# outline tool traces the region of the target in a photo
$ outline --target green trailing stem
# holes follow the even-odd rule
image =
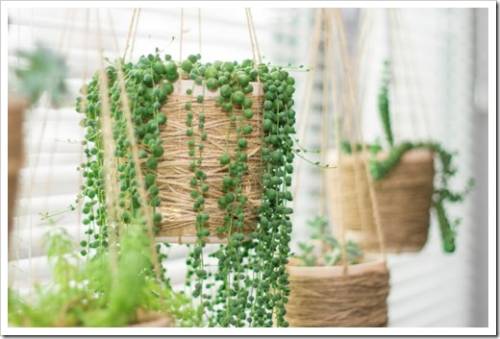
[[[451,253],[455,251],[456,226],[458,225],[458,221],[452,223],[449,218],[446,208],[446,203],[454,203],[461,202],[469,191],[473,184],[471,179],[464,191],[452,191],[449,186],[449,181],[456,175],[457,171],[453,162],[454,158],[454,154],[447,151],[441,144],[434,142],[420,142],[418,143],[404,142],[390,149],[388,156],[382,160],[371,159],[369,163],[370,172],[374,180],[381,180],[390,173],[392,169],[398,165],[403,155],[410,150],[419,149],[427,149],[435,153],[440,161],[438,174],[439,173],[438,185],[434,190],[433,203],[440,229],[444,252]]]
[[[381,121],[385,136],[387,142],[390,147],[394,146],[394,139],[392,129],[389,93],[390,71],[390,65],[389,61],[384,61],[384,69],[381,87],[380,87],[378,95],[378,106],[379,116]]]
[[[144,178],[156,225],[160,226],[163,216],[156,210],[160,203],[156,172],[164,147],[159,131],[168,123],[168,118],[160,110],[173,92],[174,84],[182,78],[192,79],[198,85],[205,86],[208,91],[217,92],[216,103],[229,117],[235,140],[230,140],[235,146],[225,150],[219,158],[221,169],[224,173],[219,208],[225,212],[224,222],[216,227],[216,235],[227,237],[228,241],[211,256],[217,260],[217,269],[211,270],[204,264],[204,249],[208,232],[207,224],[211,217],[204,211],[204,201],[208,192],[207,175],[203,170],[203,146],[212,137],[204,131],[205,119],[203,110],[193,110],[194,101],[203,107],[204,95],[193,96],[192,88],[186,94],[193,99],[185,105],[186,128],[185,133],[188,138],[186,152],[189,156],[193,175],[190,180],[192,207],[196,214],[197,241],[191,248],[187,261],[189,290],[200,305],[197,311],[198,319],[209,326],[287,326],[285,319],[285,307],[289,291],[285,267],[289,253],[292,209],[287,204],[293,199],[290,191],[294,157],[293,140],[295,117],[293,96],[296,83],[284,68],[265,64],[256,65],[251,61],[202,63],[199,55],[191,55],[181,63],[174,62],[170,55],[160,56],[157,52],[140,58],[137,62],[123,65],[127,92],[130,101],[135,133],[141,149],[140,156],[144,163]],[[85,151],[87,158],[80,168],[85,179],[81,195],[87,238],[82,244],[81,253],[90,257],[107,252],[108,243],[107,214],[104,203],[102,160],[103,146],[98,88],[98,79],[95,75],[88,85],[86,96],[78,99],[77,110],[85,115],[81,123],[85,128]],[[140,203],[133,160],[129,155],[131,146],[126,134],[126,123],[120,104],[120,89],[117,82],[117,64],[113,63],[105,69],[109,80],[113,126],[113,137],[117,146],[115,156],[119,165],[121,221],[127,225],[140,215]],[[242,185],[248,172],[247,137],[254,131],[250,120],[254,117],[252,97],[253,82],[262,82],[264,93],[262,129],[263,190],[258,223],[250,236],[244,233],[247,199]]]

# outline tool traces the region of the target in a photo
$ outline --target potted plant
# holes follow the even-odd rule
[[[134,221],[120,236],[118,257],[114,261],[110,251],[101,252],[83,263],[69,235],[62,229],[51,230],[46,237],[47,253],[49,261],[52,265],[52,283],[45,286],[38,286],[35,290],[35,295],[32,302],[26,300],[19,294],[9,289],[9,322],[12,326],[33,327],[67,327],[86,326],[90,327],[141,326],[163,327],[168,326],[196,326],[198,321],[196,309],[187,295],[173,291],[167,279],[161,282],[154,277],[149,249],[149,239],[140,223]]]
[[[310,242],[299,243],[299,252],[291,259],[287,268],[289,275],[291,292],[287,306],[287,319],[291,326],[302,327],[343,327],[358,326],[362,327],[377,326],[385,326],[387,322],[387,304],[386,300],[389,292],[389,273],[385,262],[364,255],[358,244],[350,240],[345,243],[341,243],[332,235],[326,217],[317,217],[308,222],[311,232]]]
[[[379,117],[384,131],[386,146],[384,147],[377,143],[372,145],[363,145],[344,142],[343,149],[345,160],[341,169],[343,185],[346,189],[342,192],[331,190],[333,204],[332,215],[335,221],[342,215],[348,229],[369,249],[377,248],[374,220],[365,216],[373,214],[370,200],[368,180],[372,180],[378,207],[386,249],[390,252],[413,252],[420,251],[427,241],[431,207],[435,211],[442,239],[443,250],[450,253],[455,251],[456,230],[459,220],[451,220],[446,209],[447,203],[457,203],[463,201],[472,184],[471,180],[463,191],[455,191],[450,186],[450,182],[458,171],[454,162],[455,154],[445,149],[443,145],[435,141],[403,141],[395,144],[392,129],[390,107],[390,84],[389,63],[386,61],[384,75],[378,98]],[[356,167],[364,174],[367,161],[370,178],[362,174],[356,181]],[[340,172],[332,172],[331,182],[340,179]],[[365,149],[371,154],[368,161]],[[357,189],[361,194],[353,194]],[[436,158],[439,164],[434,164]]]
[[[135,217],[145,202],[152,211],[157,241],[189,243],[188,284],[193,297],[201,307],[201,313],[209,326],[286,326],[285,307],[289,290],[285,266],[288,260],[291,226],[290,215],[293,211],[287,204],[293,199],[290,190],[293,167],[293,140],[295,117],[293,106],[294,80],[285,68],[251,61],[202,63],[200,55],[191,55],[183,62],[175,62],[170,55],[160,56],[159,51],[124,65],[120,58],[105,69],[109,92],[115,161],[118,165],[120,222],[127,226]],[[97,75],[82,90],[76,110],[84,114],[82,123],[86,130],[85,140],[87,161],[80,167],[85,180],[81,196],[89,240],[85,243],[84,252],[105,250],[109,245],[108,215],[105,198],[103,154],[107,140],[103,137],[99,79]],[[204,255],[205,245],[210,242],[220,242],[218,250],[211,254],[210,265]],[[147,192],[144,200],[141,195],[142,181]]]

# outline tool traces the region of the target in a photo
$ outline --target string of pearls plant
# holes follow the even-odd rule
[[[288,277],[285,269],[290,253],[291,215],[294,211],[287,205],[292,199],[291,191],[294,154],[295,115],[293,98],[295,81],[283,67],[262,64],[256,65],[251,61],[202,63],[200,55],[191,55],[182,62],[174,62],[170,55],[162,56],[157,52],[140,58],[136,63],[123,64],[127,93],[129,97],[135,133],[141,152],[145,182],[156,226],[161,226],[162,216],[158,209],[161,203],[156,170],[165,150],[160,133],[168,122],[168,118],[161,110],[173,92],[176,81],[189,78],[206,90],[218,93],[216,103],[229,118],[236,137],[234,148],[227,146],[219,158],[220,168],[228,170],[223,179],[218,206],[224,213],[224,222],[216,227],[216,234],[227,239],[211,256],[217,260],[216,270],[207,267],[205,252],[207,237],[211,235],[207,226],[210,216],[205,210],[205,198],[209,192],[208,175],[203,171],[204,146],[211,138],[205,130],[206,115],[203,110],[204,94],[194,96],[192,88],[185,93],[193,99],[184,106],[186,135],[189,139],[185,148],[190,160],[192,209],[196,214],[196,242],[189,248],[187,282],[193,297],[199,299],[198,316],[209,326],[287,326],[284,309],[289,296]],[[82,123],[85,128],[85,152],[87,159],[80,168],[85,179],[81,195],[87,238],[81,244],[81,254],[92,257],[93,253],[105,251],[108,245],[107,213],[104,202],[103,171],[103,145],[97,75],[85,89],[86,96],[78,99],[76,110],[84,114]],[[137,175],[130,150],[131,145],[126,133],[126,122],[120,104],[120,90],[117,78],[117,64],[111,63],[107,68],[112,106],[113,136],[116,144],[115,159],[118,164],[120,184],[119,203],[122,211],[121,220],[125,225],[139,217],[140,200],[138,192]],[[264,168],[261,180],[262,192],[257,225],[247,225],[245,211],[248,199],[242,187],[243,180],[248,174],[248,136],[254,130],[249,121],[254,115],[252,99],[246,94],[252,93],[255,82],[260,82],[264,93],[263,106],[261,158]],[[193,111],[193,101],[201,104],[201,110]],[[163,252],[159,260],[164,260],[166,256]]]

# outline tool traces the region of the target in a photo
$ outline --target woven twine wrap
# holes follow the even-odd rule
[[[162,160],[158,163],[157,175],[161,201],[159,209],[163,217],[158,236],[176,242],[192,243],[196,238],[196,228],[195,223],[196,213],[193,209],[193,199],[190,194],[192,190],[190,183],[194,173],[188,168],[192,160],[188,153],[188,142],[191,138],[186,135],[186,114],[185,103],[192,102],[194,136],[197,145],[200,139],[198,132],[198,112],[205,112],[205,131],[208,137],[204,144],[201,169],[207,174],[206,182],[209,186],[208,193],[205,197],[205,211],[210,217],[208,224],[210,235],[207,242],[219,242],[223,240],[216,235],[215,229],[224,223],[225,212],[218,207],[218,198],[222,196],[222,178],[228,174],[228,168],[220,166],[219,157],[224,153],[234,154],[237,142],[236,128],[232,127],[228,114],[214,104],[219,92],[211,92],[189,80],[182,80],[177,82],[174,92],[162,109],[168,118],[167,126],[160,132],[165,151]],[[256,220],[262,192],[261,179],[263,169],[260,155],[262,132],[262,111],[263,93],[260,83],[253,83],[254,91],[248,95],[253,101],[252,109],[255,114],[251,120],[244,119],[241,109],[233,109],[234,115],[242,117],[236,124],[252,124],[253,132],[245,137],[248,143],[247,149],[248,159],[248,172],[242,180],[243,193],[248,198],[245,211],[245,231],[249,231]],[[204,103],[197,103],[196,97],[200,94],[204,95]],[[192,95],[186,95],[186,89],[193,89]],[[198,147],[196,147],[196,158],[200,157]]]
[[[26,102],[20,99],[14,98],[9,98],[8,111],[8,188],[8,228],[10,233],[18,187],[18,180],[19,172],[23,164],[24,159],[23,142],[23,117],[26,106]]]
[[[395,253],[406,252],[415,252],[421,250],[427,241],[430,218],[430,209],[433,195],[434,167],[433,154],[430,150],[410,150],[403,155],[399,164],[393,168],[387,176],[380,180],[372,182],[377,199],[386,251]],[[343,191],[339,193],[335,188],[334,182],[340,178],[337,170],[328,171],[328,188],[332,204],[331,212],[334,223],[339,224],[339,208],[342,208],[341,213],[348,236],[358,241],[366,251],[378,251],[379,247],[373,215],[365,169],[360,156],[355,157],[346,155],[343,159],[342,167],[338,170],[342,171]],[[354,166],[357,161],[359,179],[356,177]],[[380,160],[385,156],[381,153]]]
[[[320,266],[314,267],[296,266],[292,260],[287,268],[289,275],[290,289],[291,291],[286,309],[287,313],[286,317],[290,325],[294,327],[367,327],[386,326],[388,320],[386,299],[389,293],[389,272],[385,263],[381,261],[368,262],[349,266],[345,275],[342,266]]]

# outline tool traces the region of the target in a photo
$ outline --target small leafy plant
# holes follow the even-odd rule
[[[362,261],[363,255],[362,251],[358,244],[349,239],[344,246],[332,235],[326,217],[318,216],[306,222],[311,230],[310,242],[301,242],[298,244],[300,251],[295,257],[300,261],[301,265],[306,266],[331,266],[338,265],[341,261],[345,250],[346,259],[348,264],[356,264]]]
[[[153,277],[149,247],[149,240],[141,226],[133,223],[122,235],[119,243],[120,251],[116,263],[111,260],[109,252],[103,252],[82,263],[68,234],[62,230],[52,231],[46,238],[47,254],[52,267],[53,283],[48,286],[37,286],[33,304],[25,300],[18,294],[9,289],[9,323],[16,326],[41,327],[68,326],[88,326],[93,327],[126,326],[138,322],[140,312],[160,313],[170,318],[177,326],[198,326],[196,310],[188,296],[173,291],[168,282],[160,283]]]
[[[67,93],[66,76],[68,70],[64,58],[56,53],[40,44],[39,43],[33,51],[21,50],[17,52],[20,66],[15,68],[14,86],[16,93],[23,95],[32,104],[38,101],[44,92],[48,93],[50,102],[55,105],[59,104]]]

